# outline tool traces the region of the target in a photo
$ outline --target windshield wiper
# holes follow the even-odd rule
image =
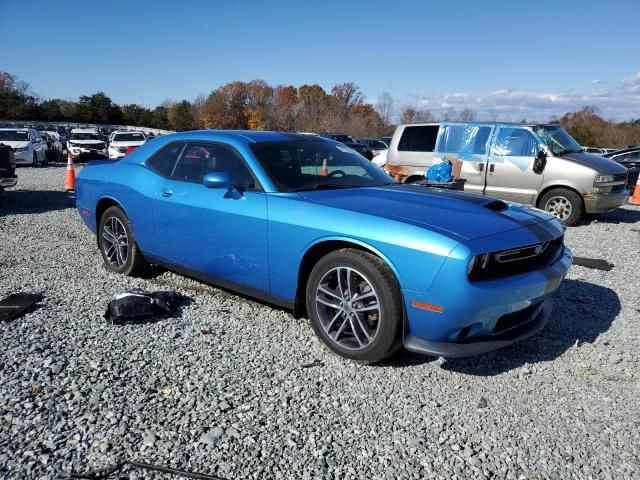
[[[352,188],[357,188],[360,186],[352,185],[339,184],[325,183],[318,183],[320,184],[315,184],[294,188],[289,190],[289,192],[296,192],[303,191],[331,189]]]

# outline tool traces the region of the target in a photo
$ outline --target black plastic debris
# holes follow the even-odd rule
[[[41,294],[17,293],[16,294],[12,294],[0,301],[0,321],[9,321],[17,318],[33,310],[36,303],[40,301],[45,297]]]
[[[138,323],[144,323],[151,322],[171,317],[184,298],[182,295],[174,291],[167,291],[147,292],[141,289],[133,289],[124,293],[116,295],[110,303],[104,316],[108,323],[115,324]]]
[[[573,257],[573,264],[576,265],[594,269],[604,270],[605,271],[609,271],[615,266],[603,259],[593,259],[581,257]]]

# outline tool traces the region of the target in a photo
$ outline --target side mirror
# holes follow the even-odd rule
[[[540,150],[539,150],[536,156],[534,161],[533,168],[534,173],[539,174],[540,174],[544,171],[547,161],[547,156],[546,152],[542,149]]]
[[[216,172],[210,172],[206,174],[203,178],[203,185],[207,188],[212,188],[216,189],[223,188],[229,188],[233,186],[233,181],[231,176],[227,172],[220,171]]]

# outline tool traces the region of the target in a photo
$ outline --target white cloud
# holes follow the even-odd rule
[[[591,85],[593,86],[603,84],[604,82],[603,80],[595,79],[591,81],[590,84]]]
[[[474,110],[478,120],[490,120],[498,116],[498,120],[517,121],[525,119],[532,121],[546,121],[555,116],[560,116],[569,111],[576,110],[587,105],[596,105],[604,117],[625,120],[632,118],[640,118],[640,72],[623,80],[623,82],[613,87],[592,89],[588,91],[536,92],[501,89],[481,94],[457,92],[409,95],[404,99],[396,99],[395,103],[398,109],[408,103],[423,109],[428,109],[437,117],[452,108],[459,112],[466,108]]]

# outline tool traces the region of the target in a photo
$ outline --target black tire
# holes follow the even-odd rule
[[[319,260],[310,273],[306,288],[306,305],[311,324],[316,334],[330,350],[345,358],[368,363],[378,362],[390,356],[400,348],[403,319],[403,308],[401,292],[394,274],[386,263],[378,257],[369,253],[354,249],[342,249],[330,253]],[[348,306],[336,308],[318,302],[315,297],[322,282],[324,288],[330,287],[330,283],[324,283],[333,276],[339,276],[342,270],[349,270],[356,293],[353,297],[345,302]],[[371,299],[372,293],[379,308],[370,311]],[[365,301],[357,302],[358,294],[363,298],[370,297]],[[368,329],[370,338],[364,333],[363,322]],[[339,296],[332,294],[321,298],[332,299]],[[357,311],[363,307],[367,312]],[[340,287],[331,291],[340,292]],[[347,314],[342,308],[349,309]],[[342,299],[349,298],[341,294]],[[361,343],[360,339],[364,340],[366,344]],[[329,320],[329,316],[337,320]]]
[[[579,222],[583,215],[584,207],[582,199],[577,193],[572,190],[561,188],[557,188],[549,191],[542,196],[538,202],[538,208],[544,210],[560,219],[568,226],[572,226]],[[568,205],[571,210],[566,210]]]
[[[117,206],[112,206],[107,209],[100,219],[98,231],[98,243],[105,265],[110,271],[130,276],[144,276],[149,269],[149,265],[143,256],[138,247],[134,237],[130,222],[122,209]],[[106,240],[110,233],[126,234],[127,246],[126,259],[123,253],[123,248],[114,247],[110,240]],[[119,226],[114,230],[113,225]]]
[[[45,153],[44,159],[42,163],[43,167],[44,166],[48,165],[49,161],[49,158],[51,154],[49,150],[48,149]]]
[[[33,157],[33,162],[32,166],[35,167],[39,166],[38,165],[38,161],[37,154],[34,150]]]

